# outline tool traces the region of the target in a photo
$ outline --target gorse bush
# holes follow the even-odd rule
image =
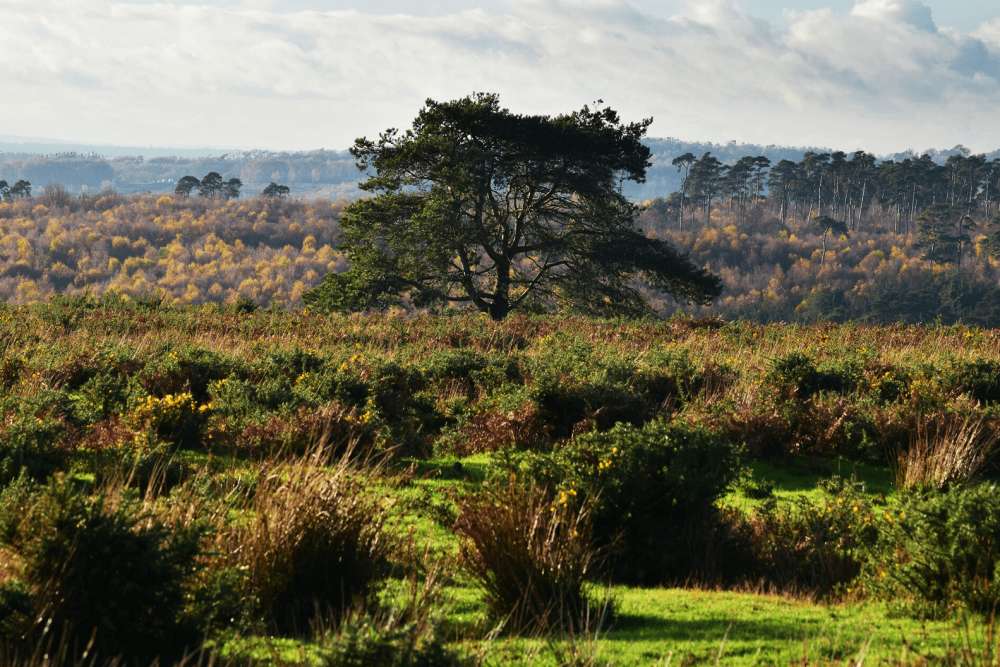
[[[462,559],[472,576],[484,589],[493,620],[512,632],[580,631],[590,616],[584,583],[594,564],[595,553],[590,541],[590,519],[588,507],[572,501],[564,495],[553,498],[550,492],[540,487],[526,486],[514,480],[486,487],[481,493],[462,500],[455,529],[462,541]]]
[[[104,659],[122,657],[133,664],[146,664],[158,657],[177,656],[196,645],[196,637],[183,622],[184,583],[191,570],[198,550],[199,534],[193,529],[165,526],[129,499],[85,495],[65,480],[54,480],[32,497],[32,503],[13,533],[10,544],[23,563],[23,580],[30,599],[32,626],[21,630],[29,641],[44,631],[63,636],[78,651],[92,641],[92,651]]]
[[[942,492],[928,490],[907,493],[885,511],[876,548],[866,568],[866,584],[872,592],[904,606],[911,612],[923,616],[940,617],[960,608],[992,616],[1000,607],[1000,491],[995,484],[982,484],[974,487],[958,487]]]
[[[183,448],[196,448],[202,445],[202,431],[208,415],[209,406],[205,404],[198,405],[190,392],[175,394],[168,394],[161,397],[147,396],[138,401],[128,418],[135,433],[135,444],[141,447],[154,448],[161,443]]]
[[[212,382],[232,375],[236,369],[235,364],[226,356],[213,351],[189,345],[172,346],[156,351],[136,376],[136,381],[146,393],[159,397],[170,395],[190,394],[196,403],[203,404],[208,400],[208,387]]]
[[[820,370],[808,356],[799,352],[793,352],[774,361],[766,380],[777,392],[783,400],[799,400],[804,401],[823,391],[844,392],[850,385],[844,374],[833,370]]]
[[[576,437],[547,455],[527,456],[512,464],[563,498],[574,498],[590,507],[595,544],[609,551],[609,567],[616,580],[633,583],[683,582],[698,575],[708,546],[703,539],[717,518],[716,502],[740,473],[739,449],[705,430],[680,423],[654,421],[640,428],[622,424],[602,433],[592,433]]]
[[[970,395],[973,399],[982,403],[1000,403],[1000,362],[979,359],[981,360],[959,362],[954,364],[947,374],[946,379],[951,386]]]
[[[17,477],[20,472],[24,471],[36,478],[43,478],[56,469],[62,457],[54,445],[65,432],[65,422],[50,415],[33,417],[26,415],[14,419],[6,424],[0,432],[0,484],[9,481]]]
[[[772,499],[753,512],[748,519],[753,563],[748,565],[748,579],[759,578],[770,587],[794,593],[806,593],[821,597],[843,591],[857,578],[878,536],[878,515],[871,498],[853,481],[836,478],[826,483],[819,499],[800,498],[790,503],[779,503]]]
[[[337,616],[365,597],[376,580],[386,572],[387,558],[394,545],[385,528],[386,512],[364,487],[369,479],[344,457],[331,468],[317,467],[305,459],[264,471],[256,487],[251,520],[223,540],[228,543],[233,563],[248,573],[248,593],[256,600],[267,621],[275,628],[285,632],[306,632],[317,614]]]

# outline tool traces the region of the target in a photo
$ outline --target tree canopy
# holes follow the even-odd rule
[[[227,181],[217,172],[212,171],[200,180],[195,177],[188,175],[178,180],[174,190],[175,194],[181,197],[188,197],[196,188],[202,197],[211,198],[238,199],[243,185],[239,178],[231,178]]]
[[[600,106],[557,116],[518,115],[501,106],[497,95],[477,94],[447,103],[428,100],[408,131],[386,130],[375,140],[359,138],[352,149],[358,168],[373,174],[360,187],[374,196],[352,203],[343,217],[344,247],[352,265],[345,274],[331,274],[305,298],[313,306],[341,310],[362,310],[406,301],[415,305],[466,304],[500,320],[520,306],[543,311],[563,307],[596,314],[640,314],[650,310],[639,283],[685,301],[708,303],[722,291],[720,279],[695,265],[665,241],[647,238],[634,224],[639,209],[620,193],[624,180],[644,181],[651,153],[641,140],[652,120],[625,124],[613,109]]]
[[[290,189],[288,186],[279,184],[272,181],[269,185],[265,187],[261,193],[261,196],[271,199],[281,199],[287,197],[290,193]]]

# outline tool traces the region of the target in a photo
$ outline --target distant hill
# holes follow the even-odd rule
[[[0,178],[10,182],[26,178],[39,193],[50,184],[61,184],[72,192],[94,192],[109,188],[121,193],[170,192],[178,179],[185,175],[202,176],[211,171],[220,172],[225,178],[238,177],[243,181],[245,194],[256,194],[272,181],[289,186],[296,197],[351,198],[357,196],[359,174],[348,151],[322,150],[298,152],[246,151],[225,151],[214,149],[139,148],[79,145],[48,140],[20,139],[0,136]],[[764,155],[774,162],[784,159],[799,161],[806,151],[829,152],[824,148],[765,146],[735,143],[717,144],[668,138],[646,140],[653,153],[653,162],[644,184],[625,183],[625,194],[636,201],[664,196],[678,189],[681,176],[670,161],[687,152],[699,155],[710,152],[727,164],[747,155]],[[927,151],[938,161],[962,150],[956,147],[952,149]],[[883,157],[897,159],[916,153],[902,153]],[[1000,156],[997,150],[990,157]]]

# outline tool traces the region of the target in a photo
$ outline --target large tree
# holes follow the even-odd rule
[[[375,139],[359,138],[352,149],[358,168],[373,174],[360,187],[374,196],[352,203],[342,218],[344,245],[351,263],[348,272],[330,275],[305,298],[311,306],[341,310],[362,310],[405,301],[418,306],[446,303],[471,306],[499,320],[521,305],[547,310],[565,306],[594,314],[638,314],[650,311],[641,286],[665,292],[685,301],[707,303],[721,292],[721,282],[663,241],[648,238],[634,225],[638,209],[620,193],[624,180],[643,182],[651,153],[642,142],[651,120],[625,124],[613,109],[598,106],[559,116],[529,116],[510,113],[493,94],[477,94],[450,102],[428,100],[408,131],[388,130]]]
[[[221,175],[217,172],[212,171],[205,175],[201,180],[199,184],[199,193],[202,197],[211,198],[219,197],[225,195],[226,183]]]
[[[179,179],[175,187],[175,194],[182,197],[188,197],[194,189],[199,188],[201,184],[200,180],[193,176],[187,175]]]
[[[31,198],[31,190],[32,186],[30,182],[22,179],[15,182],[13,186],[10,187],[9,193],[9,197],[13,199],[26,199]]]

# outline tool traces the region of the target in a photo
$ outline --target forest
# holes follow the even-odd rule
[[[765,159],[746,157],[726,169],[709,155],[680,161],[681,176],[690,171],[680,191],[642,202],[639,223],[648,235],[666,240],[723,278],[724,293],[708,306],[681,306],[668,299],[657,301],[657,311],[764,321],[965,322],[995,327],[1000,320],[1000,163],[975,156],[952,156],[944,165],[926,158],[875,164],[870,156],[834,154],[764,167]],[[327,272],[343,270],[348,264],[338,244],[340,217],[348,202],[257,197],[251,192],[237,200],[169,195],[73,195],[55,186],[31,197],[8,197],[0,206],[0,297],[11,303],[32,303],[59,294],[119,294],[163,299],[173,303],[230,303],[243,299],[261,306],[301,306],[303,293],[316,286]]]

